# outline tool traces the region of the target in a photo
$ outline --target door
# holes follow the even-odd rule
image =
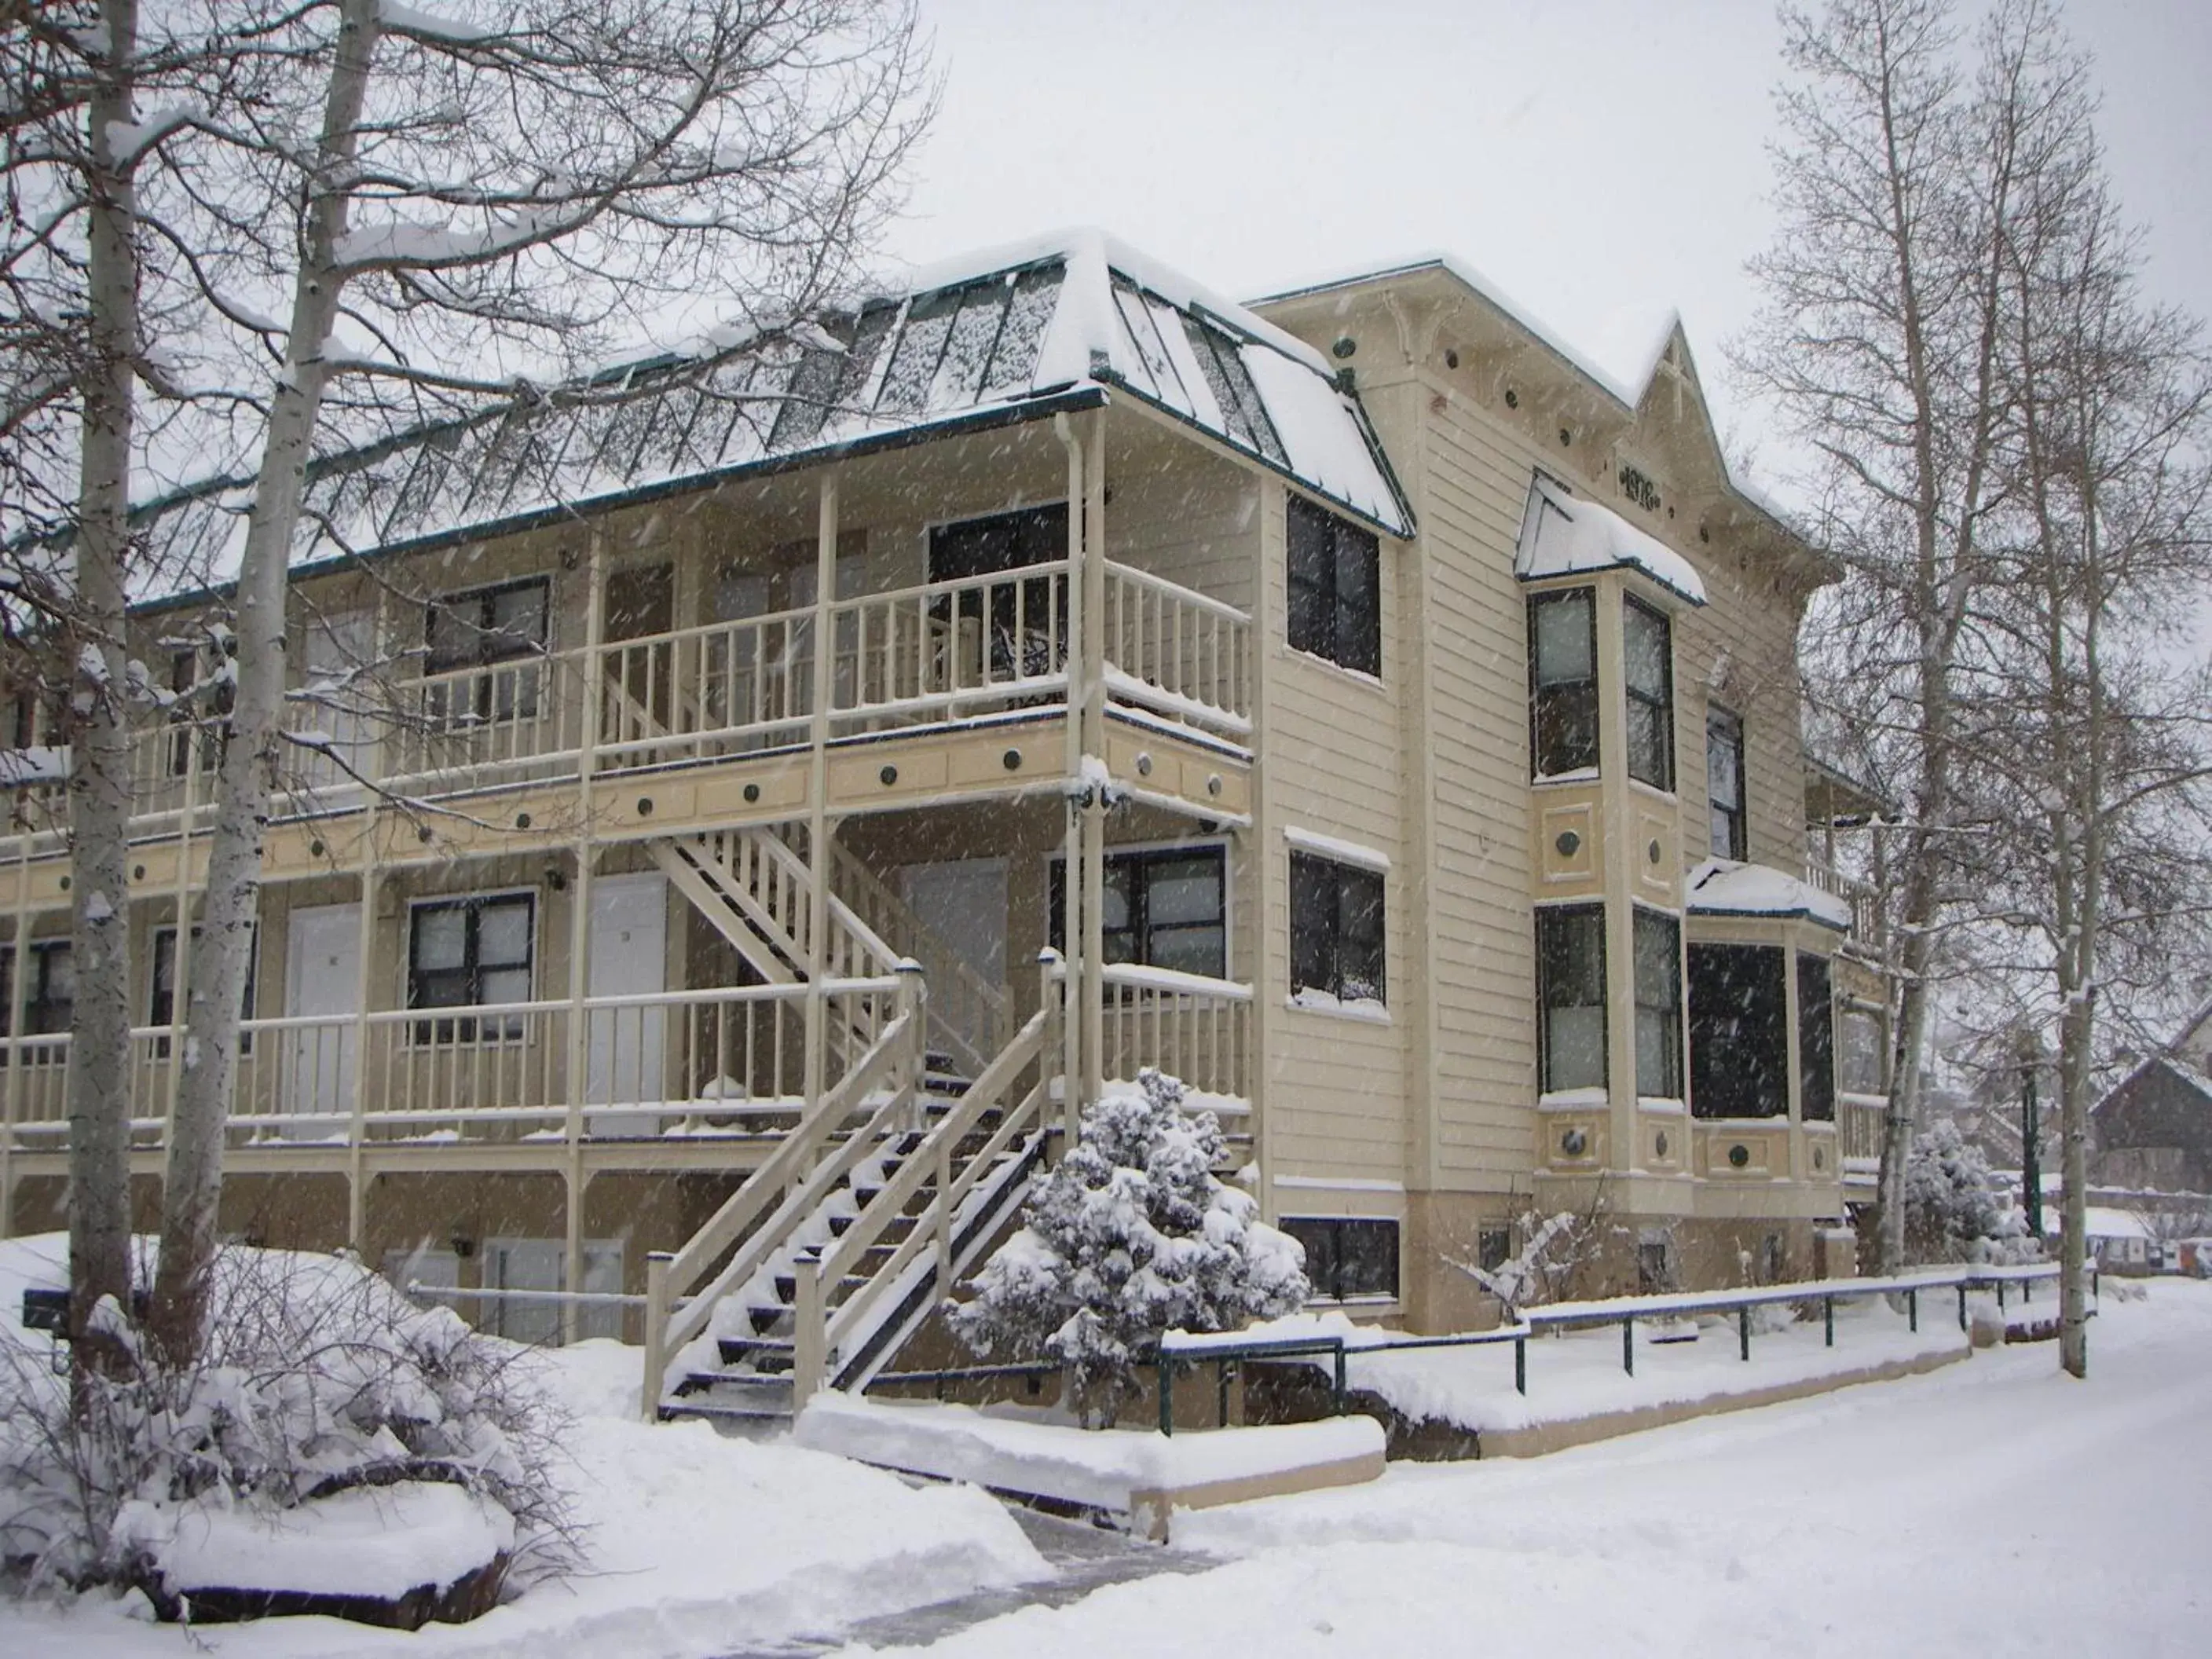
[[[975,859],[906,866],[901,872],[904,898],[931,943],[925,951],[925,970],[942,972],[940,952],[966,965],[994,989],[1005,985],[1007,927],[1006,864],[1003,859]],[[981,1054],[988,1042],[981,1011],[969,998],[945,994],[938,1001],[943,1015],[971,1048]]]
[[[328,1115],[350,1111],[357,1055],[356,1016],[360,988],[361,912],[358,903],[295,908],[290,914],[288,929],[286,1011],[296,1018],[322,1017],[322,1023],[286,1030],[283,1036],[285,1109],[297,1115]]]
[[[665,988],[666,899],[664,878],[651,874],[603,878],[592,883],[587,994],[593,998],[654,994]],[[592,1104],[659,1103],[667,1097],[664,1066],[665,1011],[656,1006],[591,1011],[586,1100]],[[656,1115],[600,1116],[592,1121],[593,1133],[618,1135],[653,1133],[659,1127]]]

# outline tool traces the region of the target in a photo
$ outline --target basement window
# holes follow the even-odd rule
[[[1287,638],[1290,647],[1364,674],[1378,677],[1382,672],[1379,583],[1380,545],[1376,535],[1299,496],[1292,495],[1287,500]]]
[[[524,893],[417,902],[411,910],[408,994],[410,1009],[476,1008],[526,1003],[532,999],[535,896]],[[412,1029],[418,1045],[521,1040],[524,1023],[520,1017],[484,1019],[459,1016],[416,1021]]]
[[[1368,1298],[1395,1298],[1399,1293],[1400,1222],[1393,1218],[1283,1218],[1276,1224],[1305,1248],[1305,1271],[1316,1300],[1341,1301]]]

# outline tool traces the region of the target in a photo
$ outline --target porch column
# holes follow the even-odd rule
[[[366,1116],[370,1090],[383,1084],[380,1067],[377,1082],[372,1085],[369,1012],[374,1005],[374,944],[377,930],[376,910],[380,878],[375,805],[372,799],[364,811],[356,950],[356,1000],[351,1034],[354,1047],[348,1139],[348,1234],[350,1248],[366,1261]],[[306,1048],[319,1055],[320,1042],[295,1039]]]
[[[834,611],[837,544],[840,526],[839,471],[834,465],[823,471],[818,486],[817,563],[812,622],[813,653],[810,728],[807,858],[809,875],[803,1097],[809,1108],[820,1103],[825,1086],[827,937],[829,924],[829,817],[827,807],[827,744],[830,736],[830,705],[834,686]]]
[[[189,1005],[191,961],[194,956],[191,921],[193,817],[196,810],[200,756],[200,734],[187,729],[182,813],[179,822],[177,864],[173,890],[176,933],[172,955],[172,1004],[169,1030],[170,1049],[165,1086],[162,1141],[166,1157],[181,1081],[184,1034]],[[143,1059],[134,1042],[126,1066],[135,1108]]]
[[[26,974],[31,917],[30,899],[30,833],[27,828],[19,833],[15,912],[12,932],[13,963],[6,1030],[12,1038],[20,1039],[23,1029]],[[0,1105],[0,1237],[13,1237],[13,1165],[24,1067],[20,1047],[9,1054],[4,1087],[4,1103]]]
[[[1081,418],[1088,428],[1084,452],[1082,560],[1079,572],[1085,626],[1080,635],[1083,750],[1095,763],[1095,776],[1085,796],[1082,815],[1082,871],[1084,915],[1080,1000],[1083,1026],[1084,1102],[1094,1103],[1103,1092],[1103,873],[1105,802],[1104,657],[1105,588],[1105,468],[1102,414],[1095,410]]]
[[[571,851],[574,871],[570,896],[569,953],[564,1091],[567,1107],[563,1139],[566,1206],[563,1288],[572,1291],[580,1289],[584,1267],[581,1226],[582,1152],[588,1128],[584,1109],[588,1085],[589,1042],[587,1001],[593,878],[593,782],[605,692],[600,651],[604,641],[606,538],[596,526],[591,533],[587,562],[579,775],[579,810]],[[562,1343],[575,1341],[579,1329],[579,1304],[566,1300],[560,1304]]]
[[[1062,1001],[1060,1029],[1063,1155],[1077,1145],[1082,1103],[1082,965],[1086,958],[1083,919],[1085,910],[1082,886],[1084,806],[1073,794],[1067,799],[1063,840],[1062,927],[1066,958],[1058,991]],[[1089,428],[1079,433],[1074,422],[1065,413],[1054,416],[1054,432],[1066,450],[1067,547],[1066,653],[1064,776],[1072,784],[1082,778],[1084,753],[1083,641],[1086,636],[1083,551],[1085,488],[1085,442]]]

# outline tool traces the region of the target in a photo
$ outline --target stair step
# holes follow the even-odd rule
[[[718,1339],[717,1346],[723,1364],[733,1366],[763,1358],[781,1358],[787,1369],[795,1345],[790,1334],[745,1337],[725,1337]]]
[[[728,1369],[712,1369],[688,1371],[676,1385],[677,1395],[687,1399],[720,1389],[719,1402],[736,1406],[782,1403],[787,1407],[792,1390],[792,1378],[787,1374],[759,1373]]]

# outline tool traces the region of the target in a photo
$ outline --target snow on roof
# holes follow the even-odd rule
[[[1769,866],[1711,858],[1693,868],[1687,881],[1687,909],[1697,914],[1804,918],[1839,931],[1848,931],[1852,920],[1850,903],[1784,872]]]
[[[1689,562],[1650,535],[1601,504],[1572,495],[1564,485],[1539,473],[1534,479],[1523,519],[1515,560],[1516,574],[1526,580],[1626,568],[1636,568],[1695,605],[1705,604],[1704,583]]]
[[[1082,230],[991,252],[921,273],[907,286],[771,338],[706,346],[696,356],[661,356],[318,461],[308,482],[295,564],[507,526],[636,494],[973,422],[1031,419],[1066,404],[1055,397],[1115,388],[1163,410],[1389,535],[1410,535],[1413,518],[1364,412],[1310,346],[1102,234]],[[251,489],[226,479],[142,508],[155,564],[176,586],[228,579],[238,564]]]

